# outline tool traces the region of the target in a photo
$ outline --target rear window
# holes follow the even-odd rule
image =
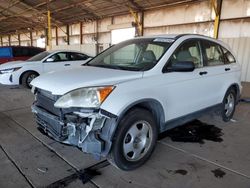
[[[73,51],[70,55],[71,60],[75,61],[80,60],[85,60],[89,58],[87,55],[79,53],[74,53]]]
[[[208,66],[212,66],[223,65],[224,63],[224,56],[222,51],[219,45],[213,42],[207,41],[203,41],[203,45],[205,53],[205,56],[206,62]]]
[[[7,58],[12,57],[12,52],[10,47],[4,47],[0,48],[0,57],[3,58]]]
[[[50,55],[50,53],[46,51],[42,52],[28,59],[27,61],[40,61],[44,59],[46,57]]]

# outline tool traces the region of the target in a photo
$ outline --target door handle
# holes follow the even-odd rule
[[[207,71],[204,71],[199,73],[201,76],[207,74]]]
[[[229,68],[225,68],[225,71],[229,71],[231,69]]]
[[[70,64],[64,64],[64,66],[70,66]]]

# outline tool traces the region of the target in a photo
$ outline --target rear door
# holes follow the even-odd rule
[[[230,82],[232,83],[234,69],[232,64],[231,63],[227,63],[225,58],[226,58],[224,54],[228,52],[223,52],[223,48],[218,44],[214,42],[206,40],[202,40],[202,44],[204,56],[204,64],[206,68],[207,75],[205,76],[207,77],[206,84],[207,88],[211,88],[211,90],[207,91],[207,94],[205,95],[206,101],[211,103],[212,104],[217,104],[221,103],[227,89],[230,84]],[[227,61],[236,61],[231,59]]]
[[[72,64],[70,57],[70,53],[68,52],[59,52],[54,54],[49,57],[43,62],[44,72],[58,71],[67,69],[71,67],[71,62]]]

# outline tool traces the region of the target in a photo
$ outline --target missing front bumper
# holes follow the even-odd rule
[[[112,139],[113,135],[116,125],[116,116],[108,117],[99,113],[87,113],[75,112],[70,115],[65,114],[63,118],[58,117],[35,105],[32,106],[32,111],[35,115],[36,121],[40,129],[50,137],[60,142],[78,147],[84,152],[93,154],[96,157],[106,156],[108,154],[112,144]]]

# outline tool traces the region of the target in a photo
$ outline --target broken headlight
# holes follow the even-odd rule
[[[98,108],[111,92],[113,91],[114,87],[115,86],[106,86],[102,87],[99,87],[83,88],[75,90],[72,91],[64,95],[60,98],[58,99],[54,105],[55,107],[60,108],[83,107],[81,108]]]

